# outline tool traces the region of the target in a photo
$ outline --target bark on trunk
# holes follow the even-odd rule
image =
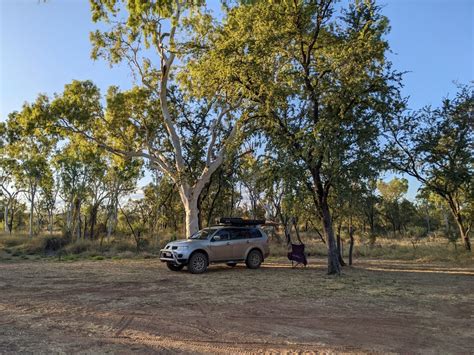
[[[111,203],[109,207],[109,215],[107,223],[107,240],[109,241],[112,234],[115,230],[117,224],[118,216],[118,197],[114,194],[111,198]]]
[[[81,208],[81,200],[78,198],[77,197],[75,204],[75,210],[74,214],[76,215],[75,227],[76,237],[77,240],[80,240],[82,235],[82,227]]]
[[[13,209],[9,210],[9,220],[6,221],[7,226],[9,234],[11,235],[13,230],[13,222],[15,211],[13,207],[11,208]]]
[[[67,209],[65,214],[66,224],[66,229],[68,237],[68,238],[72,238],[73,236],[73,223],[74,225],[73,218],[73,211],[74,207],[73,202],[73,198],[71,198],[71,199],[68,203]]]
[[[340,234],[341,230],[341,226],[340,222],[338,226],[337,239],[337,244],[338,256],[339,262],[341,266],[345,266],[345,263],[343,259],[342,253],[341,242],[341,238]]]
[[[94,205],[91,209],[90,222],[90,239],[93,240],[95,236],[94,234],[95,232],[95,227],[97,219],[97,215],[99,206],[98,205]]]
[[[49,211],[48,214],[48,229],[51,236],[53,232],[54,215],[52,211]]]
[[[319,167],[316,167],[311,170],[314,186],[314,190],[312,190],[314,202],[318,209],[320,218],[323,226],[326,237],[326,243],[328,250],[328,274],[340,274],[340,266],[337,248],[330,211],[327,199],[329,194],[329,185],[325,186],[324,185],[321,178]]]
[[[31,239],[33,235],[33,224],[34,206],[35,196],[36,192],[35,189],[32,189],[31,192],[30,210],[29,223],[29,238]]]
[[[352,265],[353,259],[353,253],[354,239],[353,234],[354,236],[354,230],[352,226],[352,224],[349,228],[350,243],[349,252],[349,265]]]
[[[213,197],[211,204],[209,208],[207,219],[207,226],[209,226],[211,222],[212,216],[214,211],[215,205],[217,199],[220,194],[221,188],[221,180],[219,176],[218,184],[218,188],[216,192]]]
[[[328,274],[340,274],[340,266],[337,247],[332,226],[332,222],[329,209],[327,203],[323,203],[321,207],[322,211],[322,217],[321,217],[325,232],[326,236],[327,243],[328,249]]]
[[[466,250],[471,251],[471,245],[469,237],[467,228],[465,228],[462,218],[461,214],[457,213],[455,218],[456,222],[457,225]]]
[[[184,203],[185,210],[186,238],[188,238],[198,231],[199,231],[199,213],[197,201],[197,198],[192,198]]]
[[[454,217],[454,221],[455,220],[459,230],[459,233],[464,244],[464,248],[466,248],[466,250],[471,251],[471,242],[469,238],[469,232],[465,226],[464,227],[464,222],[462,219],[461,213],[453,211]]]
[[[458,203],[450,196],[448,196],[448,202],[453,216],[460,233],[461,239],[463,240],[464,246],[466,250],[471,251],[471,245],[469,237],[469,228],[466,227],[459,207],[459,203]]]
[[[8,223],[8,211],[9,213],[8,207],[8,203],[6,203],[4,207],[4,230],[5,232],[9,232]]]

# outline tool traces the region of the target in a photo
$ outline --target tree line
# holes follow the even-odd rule
[[[412,111],[400,92],[404,78],[387,59],[389,22],[375,1],[354,1],[343,7],[330,0],[310,1],[280,1],[223,2],[222,18],[213,15],[204,2],[174,1],[143,2],[131,0],[113,1],[91,0],[92,20],[103,23],[106,29],[90,33],[93,60],[105,59],[112,65],[127,63],[135,82],[131,90],[111,86],[104,95],[92,81],[73,81],[55,96],[40,95],[1,124],[1,180],[5,227],[10,231],[27,208],[29,235],[47,225],[51,232],[59,207],[63,212],[59,223],[67,238],[96,238],[98,226],[102,235],[113,236],[120,218],[137,240],[144,234],[155,235],[162,229],[173,229],[189,236],[221,215],[264,216],[286,226],[297,218],[299,226],[316,231],[328,248],[328,274],[340,273],[341,261],[338,238],[345,223],[352,241],[354,230],[362,230],[373,238],[379,233],[426,235],[444,225],[448,235],[461,238],[467,250],[471,250],[469,235],[473,219],[473,85],[460,85],[456,97],[442,102],[439,107]],[[389,171],[408,174],[422,183],[416,204],[405,199],[407,180],[380,181],[382,173]],[[142,190],[143,198],[124,201],[135,189],[145,170],[154,180]]]

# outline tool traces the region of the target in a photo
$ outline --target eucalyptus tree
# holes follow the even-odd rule
[[[45,210],[47,214],[48,218],[48,230],[51,235],[53,233],[54,219],[54,215],[56,207],[58,194],[59,194],[59,183],[55,176],[52,163],[50,161],[44,177],[40,186],[41,190],[41,196],[40,205],[41,209]]]
[[[257,211],[258,207],[263,191],[263,184],[262,165],[256,156],[252,154],[248,154],[242,159],[242,163],[238,170],[238,178],[245,188],[247,193],[247,198],[250,203],[250,207],[252,218],[255,219],[257,218]]]
[[[79,142],[72,140],[63,146],[55,155],[53,159],[53,163],[58,175],[59,185],[59,194],[65,205],[65,223],[64,228],[67,236],[71,237],[75,236],[79,240],[83,235],[83,230],[82,207],[88,194],[88,185],[90,181],[90,167],[87,162],[93,159],[88,159],[87,152],[82,149]]]
[[[29,237],[32,238],[33,234],[33,223],[35,207],[39,191],[41,185],[48,176],[49,162],[50,155],[55,143],[55,139],[36,125],[36,120],[42,120],[47,113],[49,105],[48,98],[43,95],[39,95],[37,99],[31,104],[25,103],[21,111],[10,114],[7,123],[7,144],[6,149],[17,166],[15,179],[18,186],[25,190],[25,194],[30,204],[29,212]]]
[[[422,185],[423,189],[438,195],[447,205],[453,217],[466,250],[471,250],[469,235],[473,224],[474,194],[474,88],[472,84],[460,87],[456,96],[453,100],[445,99],[440,108],[427,107],[414,113],[401,116],[394,120],[387,122],[387,138],[390,143],[387,154],[390,160],[391,167],[416,178]]]
[[[240,99],[237,91],[233,87],[220,85],[208,85],[205,77],[192,75],[186,68],[188,63],[201,60],[202,52],[189,49],[190,36],[188,22],[199,23],[203,29],[213,20],[205,11],[201,1],[141,1],[129,0],[117,1],[91,0],[92,16],[94,21],[102,21],[107,30],[91,32],[92,58],[105,58],[111,65],[126,63],[134,75],[136,87],[121,93],[118,88],[112,88],[107,92],[107,114],[79,115],[61,115],[61,124],[68,129],[81,134],[112,152],[130,158],[145,158],[152,169],[159,170],[176,184],[185,212],[186,236],[198,231],[198,202],[200,194],[212,175],[223,162],[227,147],[237,134],[241,119],[234,118],[239,111]],[[65,89],[70,93],[67,103],[82,106],[88,104],[87,95],[81,97],[81,93],[88,93],[81,86],[91,87],[90,83],[75,82]]]
[[[176,186],[173,181],[165,176],[155,176],[154,181],[143,188],[143,195],[144,193],[143,203],[150,217],[148,220],[149,224],[148,229],[149,234],[156,240],[158,236],[158,230],[164,230],[171,229],[176,233],[179,229],[180,216],[184,215],[183,207],[179,200]]]
[[[141,177],[142,169],[142,163],[140,160],[128,159],[124,159],[116,155],[109,155],[108,160],[109,164],[105,176],[105,188],[107,192],[107,237],[109,238],[115,230],[118,222],[118,215],[119,201],[121,197],[136,190],[138,178]]]
[[[104,201],[108,198],[109,194],[106,183],[106,177],[109,163],[107,154],[104,150],[92,145],[86,143],[81,146],[81,157],[83,160],[88,172],[87,177],[87,183],[85,187],[86,191],[86,200],[88,203],[89,210],[87,223],[88,231],[84,230],[84,235],[93,240],[95,236],[95,228],[97,221],[97,216],[100,208]]]
[[[381,118],[390,112],[398,110],[398,91],[400,75],[392,70],[386,54],[389,47],[384,37],[388,30],[388,21],[380,12],[380,8],[371,1],[355,1],[346,7],[340,6],[336,8],[332,0],[310,1],[284,1],[278,2],[256,1],[250,5],[230,7],[222,26],[217,26],[211,37],[212,44],[206,56],[207,60],[193,63],[193,71],[207,76],[209,82],[233,83],[239,89],[259,118],[259,122],[276,148],[287,151],[295,165],[301,166],[305,170],[304,180],[313,199],[317,214],[323,226],[328,242],[328,273],[340,273],[329,202],[330,192],[341,173],[356,166],[361,161],[369,162],[377,149]]]
[[[0,194],[3,198],[4,216],[4,231],[11,234],[13,230],[13,223],[14,217],[19,195],[25,191],[21,188],[19,188],[14,177],[18,176],[17,172],[18,166],[15,160],[10,158],[7,153],[5,147],[2,147],[2,153],[0,159]]]
[[[381,196],[381,199],[379,205],[379,210],[390,224],[392,229],[394,238],[398,230],[400,232],[402,222],[401,217],[401,204],[404,199],[404,195],[408,192],[408,180],[404,178],[394,178],[387,182],[381,180],[377,182],[377,188]]]

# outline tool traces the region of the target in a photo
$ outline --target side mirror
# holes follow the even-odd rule
[[[213,241],[220,241],[221,240],[221,236],[219,235],[217,235],[213,237]]]

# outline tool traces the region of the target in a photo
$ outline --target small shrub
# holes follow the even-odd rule
[[[3,246],[8,248],[10,247],[14,247],[22,244],[26,242],[28,240],[23,237],[10,236],[5,238],[0,242],[4,245]]]
[[[117,256],[120,258],[126,258],[124,259],[132,258],[136,256],[136,253],[131,251],[125,251],[121,253]]]
[[[91,256],[90,259],[95,260],[104,260],[105,258],[103,256],[99,255],[93,255],[95,256]]]
[[[66,245],[68,241],[61,237],[49,236],[47,237],[43,237],[44,248],[44,252],[47,254],[54,253],[58,251]]]
[[[67,253],[74,254],[80,254],[89,251],[93,249],[93,244],[94,243],[89,240],[82,240],[72,243],[68,244],[64,249]]]
[[[132,242],[128,240],[119,239],[121,240],[115,240],[112,244],[111,250],[118,253],[122,252],[131,251],[136,251],[136,247],[134,243],[130,243]]]
[[[149,240],[143,238],[139,240],[138,245],[139,249],[142,250],[148,248],[148,247],[150,244]]]

